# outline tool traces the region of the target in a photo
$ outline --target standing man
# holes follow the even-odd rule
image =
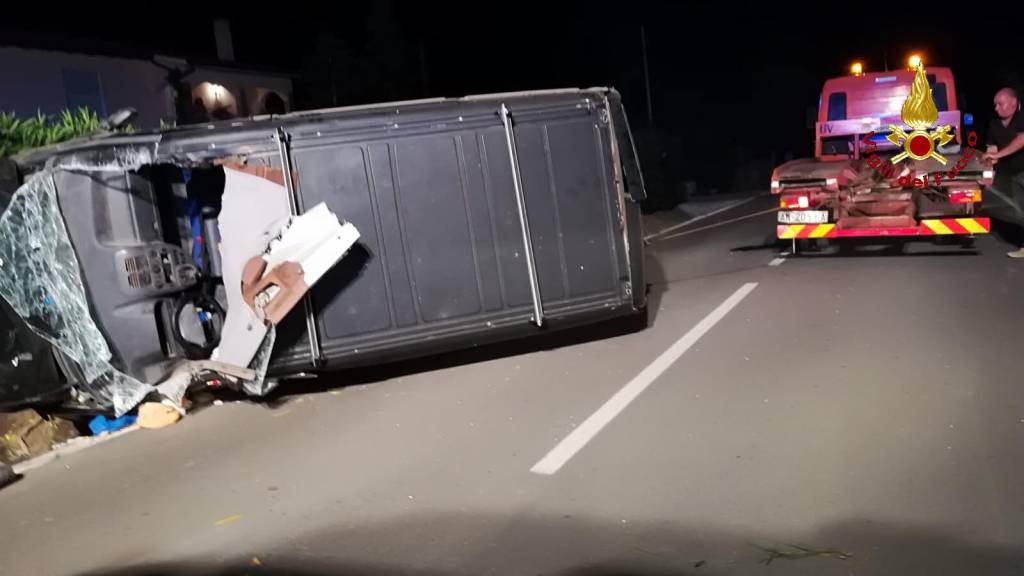
[[[990,122],[986,138],[987,148],[982,160],[998,165],[997,171],[1002,172],[1010,183],[1019,221],[1024,221],[1024,151],[1024,114],[1021,113],[1018,95],[1014,89],[1006,87],[999,90],[994,97],[994,106],[997,117]],[[1007,254],[1012,258],[1024,258],[1024,246]]]

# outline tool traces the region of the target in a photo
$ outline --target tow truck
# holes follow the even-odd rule
[[[771,178],[771,193],[779,197],[777,238],[792,241],[792,249],[816,250],[838,241],[841,248],[849,245],[841,239],[861,237],[911,239],[953,240],[969,247],[976,236],[990,232],[989,218],[978,217],[984,187],[992,184],[993,168],[981,162],[981,151],[970,147],[977,135],[970,131],[963,132],[964,118],[958,108],[953,73],[949,68],[937,67],[925,69],[920,55],[912,55],[905,70],[866,73],[861,62],[852,64],[849,75],[826,80],[821,94],[815,126],[815,158],[796,159],[776,167]],[[913,118],[923,110],[929,127]],[[973,124],[968,114],[966,125]],[[906,122],[909,108],[911,122]]]

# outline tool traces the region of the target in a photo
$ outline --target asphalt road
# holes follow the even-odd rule
[[[134,432],[35,469],[0,493],[0,575],[85,574],[562,574],[575,576],[699,574],[1024,574],[1024,400],[1019,355],[1024,353],[1024,263],[1003,256],[1009,246],[999,234],[980,239],[975,250],[914,245],[906,255],[873,251],[845,257],[826,254],[779,258],[771,243],[772,214],[658,242],[649,247],[650,328],[591,341],[595,329],[543,343],[543,349],[509,347],[350,378],[361,383],[331,390],[306,387],[272,405],[237,403],[210,407],[165,430]],[[773,200],[765,198],[701,221],[702,226],[766,208]]]

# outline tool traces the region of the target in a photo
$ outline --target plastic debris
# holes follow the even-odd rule
[[[232,523],[242,518],[242,514],[234,514],[216,521],[214,526],[220,526]]]
[[[167,403],[146,402],[139,407],[138,414],[138,423],[142,428],[153,429],[157,429],[169,426],[177,422],[182,416],[177,408]]]
[[[97,436],[108,433],[114,432],[135,424],[137,417],[133,415],[128,415],[113,419],[108,419],[103,415],[98,415],[89,422],[89,427],[93,434]]]

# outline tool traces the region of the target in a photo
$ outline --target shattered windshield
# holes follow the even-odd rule
[[[119,371],[110,363],[111,353],[103,335],[92,319],[77,259],[62,218],[51,171],[45,170],[32,175],[22,187],[18,189],[0,220],[0,294],[36,332],[49,341],[76,363],[84,377],[83,391],[95,402],[112,406],[119,414],[129,410],[146,394],[150,387]],[[0,382],[0,387],[13,384]]]

